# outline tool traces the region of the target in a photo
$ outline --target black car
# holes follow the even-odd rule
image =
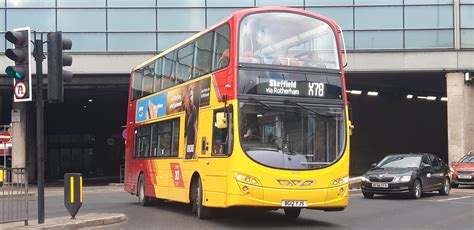
[[[364,197],[371,198],[376,194],[395,194],[404,193],[415,199],[421,198],[422,192],[437,191],[442,195],[448,195],[450,191],[450,167],[438,157],[431,154],[421,153],[419,154],[398,154],[388,155],[377,164],[373,164],[371,169],[363,175],[362,180],[361,187]]]

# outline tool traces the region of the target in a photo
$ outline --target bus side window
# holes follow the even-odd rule
[[[175,85],[175,72],[176,64],[175,55],[175,51],[174,51],[164,56],[163,60],[164,64],[163,65],[162,87],[162,89],[165,89],[171,87]]]
[[[230,105],[228,109],[227,124],[227,128],[220,129],[215,126],[216,118],[216,113],[221,112],[223,112],[223,109],[219,109],[214,111],[213,132],[213,136],[212,155],[229,155],[232,153],[233,137],[233,117],[232,108]]]
[[[199,38],[196,42],[196,50],[195,61],[196,77],[209,73],[212,67],[212,59],[213,49],[212,45],[213,37],[214,32],[212,31],[208,33]]]
[[[225,24],[215,30],[215,49],[214,66],[213,70],[217,70],[222,68],[227,67],[228,63],[229,62],[228,57],[230,57],[229,48],[230,50],[230,28],[228,24]]]
[[[140,70],[136,70],[133,72],[132,83],[132,98],[130,99],[134,100],[139,98],[142,97],[142,88],[143,74],[143,70],[138,69]]]

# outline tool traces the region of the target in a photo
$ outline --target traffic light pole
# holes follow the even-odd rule
[[[37,122],[36,120],[37,128],[37,141],[36,145],[37,149],[37,172],[38,206],[38,224],[44,223],[45,216],[44,211],[44,145],[44,110],[43,87],[43,81],[42,64],[44,59],[43,46],[43,40],[42,33],[40,39],[36,39],[36,33],[35,31],[34,51],[34,55],[36,62],[36,108],[37,116],[36,114]]]

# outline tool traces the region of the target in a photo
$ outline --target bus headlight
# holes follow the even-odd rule
[[[239,182],[240,182],[253,185],[260,185],[260,183],[255,177],[248,175],[240,173],[236,173],[235,175],[235,179]]]
[[[345,177],[341,177],[336,179],[332,181],[332,185],[340,185],[348,183],[349,179],[347,176],[343,176]]]

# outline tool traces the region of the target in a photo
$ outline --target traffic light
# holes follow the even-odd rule
[[[5,36],[6,40],[13,44],[13,48],[5,50],[5,55],[16,64],[12,66],[7,66],[5,70],[7,77],[14,79],[14,102],[25,101],[32,101],[31,73],[31,57],[30,30],[29,26],[24,28],[18,28],[11,31],[6,31]]]
[[[56,32],[50,32],[47,39],[48,47],[47,57],[48,61],[48,100],[51,102],[63,102],[64,92],[63,82],[72,82],[73,73],[67,70],[63,70],[63,66],[72,66],[72,56],[63,53],[63,50],[70,50],[72,46],[72,41],[69,39],[62,38],[62,31]]]

